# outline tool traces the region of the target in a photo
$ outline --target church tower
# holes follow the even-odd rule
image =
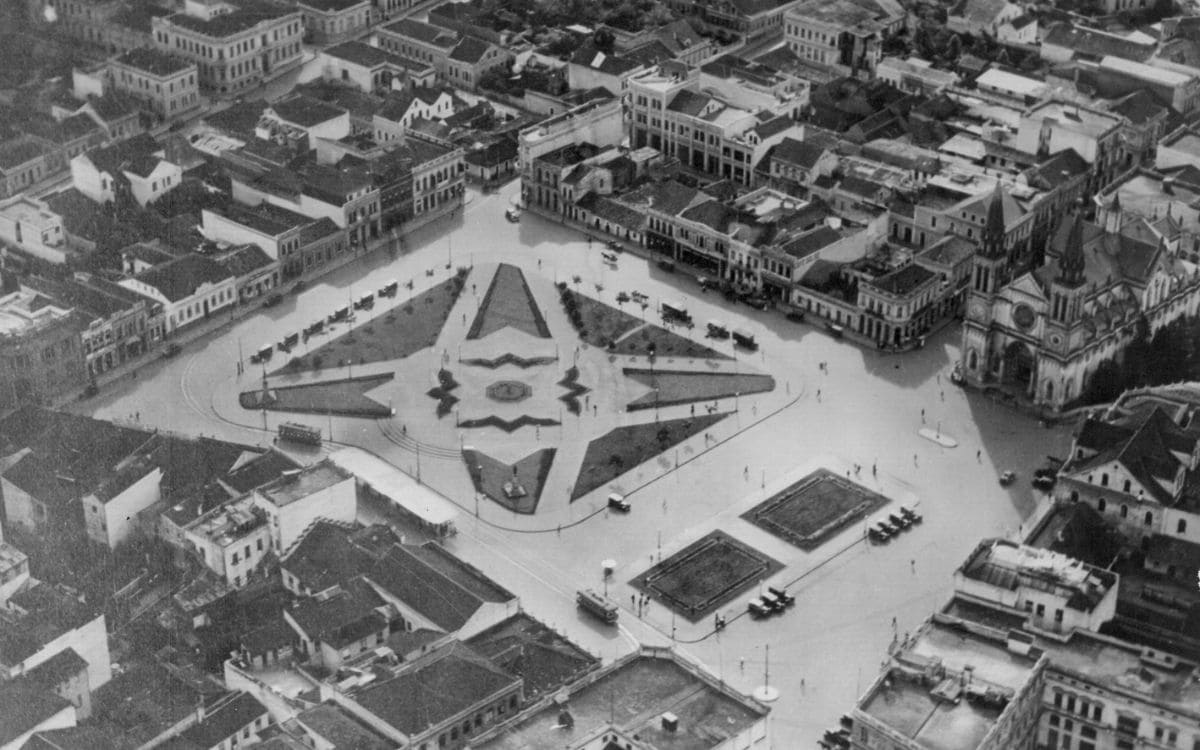
[[[974,384],[979,384],[988,378],[994,354],[991,350],[991,328],[996,295],[1008,281],[1011,261],[1005,242],[1006,238],[1003,195],[1001,185],[997,182],[989,203],[980,242],[973,259],[971,287],[968,291],[966,315],[962,331],[962,352],[965,378]]]
[[[1074,217],[1058,262],[1058,273],[1051,283],[1051,293],[1050,318],[1055,323],[1068,326],[1079,317],[1084,289],[1085,256],[1083,246],[1083,222],[1081,214],[1077,212]]]

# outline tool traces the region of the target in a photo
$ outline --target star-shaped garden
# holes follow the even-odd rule
[[[243,408],[375,419],[388,440],[427,459],[460,460],[476,492],[517,513],[534,513],[553,472],[570,503],[605,487],[616,490],[639,467],[700,434],[733,413],[737,398],[775,390],[775,380],[690,334],[645,321],[649,304],[635,302],[615,307],[582,293],[580,280],[554,285],[540,274],[529,277],[516,265],[504,263],[465,269],[441,284],[332,334],[333,338],[292,358],[265,379],[264,386],[240,394]]]

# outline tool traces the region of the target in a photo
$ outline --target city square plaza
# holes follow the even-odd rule
[[[770,730],[774,748],[812,747],[876,676],[892,640],[913,630],[949,598],[953,572],[982,537],[1016,535],[1040,498],[1027,482],[1032,470],[1070,447],[1070,425],[1050,427],[949,382],[958,357],[958,330],[950,326],[909,354],[886,354],[833,338],[820,328],[703,294],[694,274],[659,270],[653,260],[625,251],[615,264],[605,263],[600,240],[526,211],[518,224],[504,218],[520,187],[512,183],[496,194],[472,193],[464,210],[404,238],[401,248],[374,252],[185,348],[181,356],[145,366],[136,378],[106,386],[96,398],[71,407],[101,419],[137,420],[145,427],[271,445],[279,423],[300,422],[321,429],[326,441],[320,450],[276,443],[303,462],[351,446],[386,461],[453,504],[457,533],[443,541],[456,554],[519,595],[524,609],[607,661],[628,653],[639,644],[672,645],[745,693],[779,694],[771,704]],[[399,358],[323,356],[320,370],[311,368],[313,354],[353,329],[354,341],[403,326],[413,303],[435,306],[434,294],[450,306],[432,344]],[[310,407],[302,413],[244,408],[241,395],[367,377],[349,398],[377,405],[385,416],[339,416],[338,410]],[[797,540],[815,530],[773,531],[745,516],[765,502],[777,519],[802,519],[811,511],[778,500],[820,472],[840,480],[846,516],[817,513],[813,524],[827,524],[810,542]],[[650,570],[687,581],[688,571],[673,561],[696,558],[695,545],[713,537],[733,542],[700,544],[710,555],[731,552],[747,558],[729,573],[729,584],[694,592],[682,613],[678,598],[641,586]],[[555,283],[633,318],[613,351],[580,338]],[[396,296],[303,341],[290,353],[253,366],[246,357],[392,281],[400,281]],[[925,521],[883,545],[865,541],[866,523],[904,505],[916,506]],[[752,620],[745,605],[769,584],[796,597],[796,605],[776,617]],[[590,587],[622,607],[616,628],[602,624],[576,607],[575,591]],[[752,332],[759,350],[736,349],[730,340],[706,339],[705,322],[714,319]],[[658,314],[662,300],[684,300],[695,325],[673,325]],[[360,503],[360,521],[403,524],[384,505]],[[615,492],[630,502],[628,514],[607,507]],[[1011,468],[1022,478],[1007,488],[996,479]],[[699,387],[705,400],[688,402],[682,392]],[[719,558],[691,576],[711,577]],[[651,358],[643,343],[660,345]]]

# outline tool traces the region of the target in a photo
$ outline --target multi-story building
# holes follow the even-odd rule
[[[1069,149],[1076,151],[1092,168],[1092,175],[1088,185],[1089,192],[1097,192],[1109,184],[1125,164],[1124,148],[1121,137],[1123,118],[1116,114],[1061,101],[1049,100],[1031,107],[1022,114],[1012,146],[1020,150],[1041,158]]]
[[[764,113],[735,106],[701,90],[699,71],[674,63],[663,63],[656,69],[630,79],[629,104],[629,130],[631,146],[636,149],[648,146],[677,159],[688,167],[745,185],[751,184],[757,165],[770,148],[788,136],[802,138],[804,128],[792,120],[792,100],[783,100],[781,109]]]
[[[82,689],[74,695],[76,707],[90,713],[90,692],[106,684],[112,676],[104,614],[80,601],[78,594],[65,587],[27,578],[26,586],[8,598],[6,609],[0,610],[0,636],[7,647],[0,657],[0,682],[31,676],[38,668],[62,657],[65,652],[73,652],[72,661],[83,665]]]
[[[785,11],[794,4],[794,0],[669,0],[667,5],[678,12],[689,15],[697,15],[706,23],[735,32],[753,40],[777,37],[781,33]]]
[[[784,34],[788,48],[799,58],[836,69],[844,75],[872,75],[882,56],[882,39],[903,29],[907,14],[903,7],[893,0],[805,0],[790,6],[783,19]]]
[[[0,198],[6,198],[24,190],[58,171],[48,159],[52,160],[53,144],[41,138],[31,135],[23,135],[0,142]]]
[[[447,147],[414,137],[408,140],[407,145],[413,156],[412,169],[412,213],[415,220],[425,221],[455,210],[461,207],[465,190],[465,174],[464,149],[456,147]]]
[[[359,35],[370,26],[372,0],[298,0],[297,7],[301,12],[307,39],[317,45],[334,44]]]
[[[421,64],[361,41],[351,41],[322,49],[323,75],[326,80],[350,83],[366,93],[389,91],[395,89],[434,85],[437,70],[427,64]]]
[[[71,162],[72,183],[76,190],[97,203],[109,203],[119,199],[132,201],[143,207],[157,200],[182,182],[182,169],[165,158],[165,151],[149,134],[143,133],[132,138],[76,156]]]
[[[104,45],[103,29],[107,21],[122,10],[124,3],[120,0],[97,0],[90,2],[78,2],[70,0],[53,0],[49,5],[54,8],[55,16],[66,34],[72,37],[99,45]]]
[[[240,588],[250,582],[252,575],[266,556],[274,550],[266,513],[256,505],[252,497],[247,496],[211,510],[185,526],[183,530],[185,543],[195,550],[203,564],[235,588]]]
[[[188,254],[139,272],[132,268],[126,269],[134,274],[118,281],[122,286],[154,300],[163,307],[164,337],[169,337],[179,328],[208,319],[222,310],[237,303],[236,277],[214,260],[195,254]]]
[[[87,327],[86,321],[72,311],[50,304],[39,294],[27,291],[17,291],[0,297],[0,412],[6,412],[20,405],[32,403],[49,403],[66,396],[81,393],[89,381],[81,341],[81,331]]]
[[[519,165],[523,186],[523,194],[528,198],[534,178],[534,163],[537,158],[568,145],[589,143],[601,147],[615,146],[620,144],[624,136],[624,123],[621,99],[607,98],[593,100],[565,112],[545,119],[535,125],[521,130],[518,136]]]
[[[89,376],[93,377],[141,356],[162,337],[161,322],[161,306],[150,299],[104,278],[85,273],[77,273],[72,279],[60,280],[43,277],[30,277],[23,280],[23,284],[55,301],[59,306],[72,309],[88,318],[90,322],[80,334]]]
[[[252,492],[253,505],[266,515],[270,547],[281,557],[297,541],[302,538],[307,528],[319,519],[343,523],[354,523],[357,511],[357,492],[354,476],[326,460],[296,471],[286,472],[277,479],[259,487]]]
[[[902,59],[898,57],[883,57],[877,64],[875,70],[876,77],[887,82],[902,92],[930,96],[934,96],[957,84],[960,78],[956,73],[933,67],[931,62],[917,57]]]
[[[1153,226],[1140,217],[1127,222],[1119,204],[1109,205],[1100,217],[1101,224],[1084,221],[1081,216],[1064,217],[1048,242],[1045,261],[1028,272],[1000,245],[999,218],[990,210],[976,259],[963,338],[963,371],[970,384],[999,384],[1008,386],[1038,405],[1058,409],[1078,398],[1102,361],[1121,357],[1142,319],[1152,332],[1183,315],[1195,315],[1200,307],[1200,272],[1168,250]]]
[[[221,94],[240,92],[258,85],[277,71],[297,63],[302,57],[303,23],[300,11],[255,0],[249,0],[236,9],[228,5],[207,6],[203,11],[194,9],[190,2],[187,11],[152,19],[154,42],[160,50],[196,63],[200,85]]]
[[[62,218],[49,209],[45,202],[35,198],[19,195],[0,202],[0,238],[9,246],[36,258],[59,265],[65,264],[69,256],[62,225]]]
[[[125,53],[109,62],[109,76],[115,89],[122,92],[143,103],[145,108],[164,120],[176,117],[199,106],[200,102],[196,63],[150,48],[137,48]]]
[[[380,47],[386,51],[430,65],[435,69],[440,80],[462,89],[475,90],[483,73],[505,65],[512,59],[511,53],[493,43],[443,28],[411,19],[405,19],[380,28],[377,33]]]

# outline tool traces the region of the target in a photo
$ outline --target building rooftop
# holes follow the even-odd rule
[[[254,0],[247,0],[239,4],[239,8],[230,13],[216,15],[207,20],[203,18],[182,13],[176,13],[163,19],[166,22],[204,35],[216,39],[221,39],[239,34],[249,30],[262,23],[268,23],[298,12],[294,9],[274,5]]]
[[[137,663],[127,671],[116,676],[93,694],[93,710],[99,724],[109,729],[124,741],[138,745],[148,742],[176,725],[203,705],[213,705],[227,692],[212,682],[197,683],[177,676],[166,667],[156,663]]]
[[[142,47],[130,50],[116,58],[117,63],[148,73],[158,76],[165,76],[184,71],[190,68],[194,68],[195,64],[153,48],[146,48]]]
[[[79,726],[59,729],[36,731],[20,750],[117,750],[117,746],[109,736],[99,729],[89,726]]]
[[[207,539],[218,546],[225,547],[236,543],[247,535],[264,526],[267,521],[264,513],[254,505],[250,497],[221,506],[206,513],[189,524],[185,527],[188,532]]]
[[[450,643],[421,658],[393,678],[370,685],[353,696],[356,702],[401,732],[411,735],[419,734],[518,684],[521,679],[499,669],[464,644]]]
[[[375,67],[387,64],[395,65],[401,67],[407,67],[404,59],[381,48],[357,40],[346,42],[328,47],[323,50],[323,54],[331,57],[367,67]]]
[[[866,282],[865,283],[891,295],[904,296],[935,279],[937,275],[932,271],[918,264],[912,263],[901,268]]]
[[[788,15],[835,26],[850,31],[865,32],[882,28],[904,16],[904,9],[890,0],[807,0],[788,10]]]
[[[290,96],[269,106],[278,116],[283,121],[301,127],[312,127],[337,118],[348,113],[343,108],[302,94]]]
[[[525,702],[533,702],[556,691],[564,685],[599,667],[599,659],[524,612],[521,612],[466,640],[467,645],[506,671],[523,679]]]
[[[14,169],[44,155],[51,150],[51,146],[35,136],[29,135],[21,135],[14,138],[8,139],[0,143],[0,173]]]
[[[285,506],[352,478],[352,476],[329,461],[322,461],[296,472],[287,474],[261,487],[257,490],[266,500],[279,507]]]
[[[1080,611],[1091,611],[1117,582],[1115,575],[1064,555],[1045,549],[1017,544],[1004,540],[986,540],[981,543],[959,570],[963,576],[1009,590],[1026,587],[1067,595],[1067,606]]]
[[[267,708],[248,692],[239,692],[226,701],[209,709],[202,721],[182,732],[181,736],[201,748],[212,748],[218,746],[267,713]]]
[[[665,750],[702,750],[717,747],[766,718],[767,708],[739,694],[667,649],[646,649],[627,656],[562,690],[570,696],[563,706],[553,704],[531,712],[518,721],[480,737],[474,746],[478,750],[560,750],[564,745],[590,735],[601,727],[611,724],[627,734],[636,734],[650,747]],[[669,711],[679,718],[676,732],[665,731],[661,725],[661,715]],[[568,712],[573,722],[568,728],[562,725],[562,711]]]
[[[353,750],[390,750],[396,745],[372,729],[336,704],[329,701],[303,711],[296,716],[296,721],[324,739],[336,748],[353,748]]]
[[[0,704],[6,708],[0,712],[0,744],[5,746],[43,722],[73,705],[68,701],[28,680],[17,679],[0,683]]]
[[[194,253],[171,260],[137,274],[135,278],[157,290],[169,301],[177,302],[193,295],[199,287],[205,284],[218,284],[233,277],[223,266],[208,258]]]
[[[369,0],[298,0],[298,4],[308,8],[325,12],[332,12],[343,11],[359,5],[365,5],[369,3]]]

